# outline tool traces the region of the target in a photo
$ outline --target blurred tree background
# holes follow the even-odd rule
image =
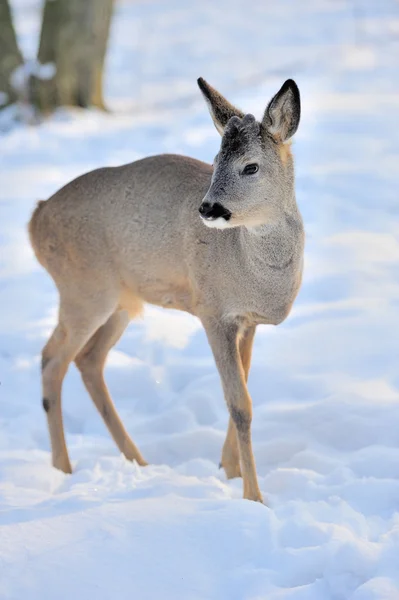
[[[48,113],[60,106],[96,107],[104,109],[103,90],[103,71],[114,4],[114,0],[44,0],[40,40],[36,63],[25,64],[18,45],[12,18],[11,8],[8,0],[0,0],[0,106],[4,107],[16,101],[27,103],[33,106],[42,113]]]
[[[23,65],[23,59],[17,43],[16,35],[12,20],[12,16],[8,0],[0,0],[0,29],[1,33],[0,38],[0,107],[5,106],[17,100],[17,94],[12,83],[12,76],[18,68]]]

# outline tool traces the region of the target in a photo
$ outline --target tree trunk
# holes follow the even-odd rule
[[[59,106],[65,105],[85,107],[93,106],[104,108],[102,85],[102,78],[114,0],[46,0],[44,8],[38,58],[39,67],[31,82],[32,101],[43,112],[48,112]],[[55,75],[48,79],[45,74],[41,75],[41,65],[54,65]]]
[[[23,64],[23,59],[20,51],[18,47],[15,31],[13,25],[11,12],[8,0],[0,0],[0,93],[0,108],[15,101],[17,97],[16,91],[13,87],[11,83],[12,74],[17,68]]]

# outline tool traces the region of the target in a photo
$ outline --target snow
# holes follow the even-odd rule
[[[107,61],[106,94],[112,113],[62,111],[39,127],[15,126],[2,135],[0,155],[0,600],[128,599],[153,600],[398,600],[399,594],[399,379],[397,370],[399,311],[399,227],[397,218],[399,83],[397,72],[399,8],[394,0],[367,3],[324,0],[245,3],[241,0],[193,3],[125,0],[117,5]],[[242,481],[228,481],[217,467],[228,421],[217,373],[202,328],[190,315],[148,307],[144,319],[132,324],[108,359],[106,378],[124,423],[151,466],[141,468],[120,456],[89,399],[73,366],[64,383],[65,429],[75,473],[68,477],[50,467],[49,439],[41,406],[39,353],[56,319],[57,297],[53,283],[32,257],[25,227],[37,199],[44,199],[76,175],[99,166],[121,164],[149,154],[178,151],[211,162],[220,142],[195,81],[201,75],[238,105],[260,116],[269,98],[287,77],[295,78],[302,92],[303,118],[293,147],[297,168],[297,198],[306,223],[307,239],[303,287],[289,319],[277,328],[258,328],[249,385],[254,404],[253,439],[260,484],[271,508],[242,500]],[[13,0],[13,7],[24,54],[33,60],[39,19],[39,0]]]

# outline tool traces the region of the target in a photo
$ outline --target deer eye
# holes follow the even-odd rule
[[[245,166],[243,170],[243,174],[247,175],[251,175],[257,173],[259,169],[259,168],[258,164],[254,163],[253,163]]]

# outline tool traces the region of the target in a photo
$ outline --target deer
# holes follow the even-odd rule
[[[304,226],[295,198],[295,179],[291,140],[298,128],[301,110],[299,89],[293,79],[288,79],[268,103],[261,121],[235,107],[203,79],[196,80],[207,104],[214,124],[221,137],[221,145],[212,165],[186,156],[167,154],[151,156],[122,166],[101,168],[82,175],[63,187],[47,200],[38,202],[29,223],[30,241],[37,259],[50,275],[59,293],[58,323],[42,351],[42,404],[47,417],[53,466],[68,474],[72,471],[65,438],[61,402],[62,383],[71,361],[77,366],[87,390],[121,453],[129,460],[145,467],[147,463],[121,421],[104,380],[104,368],[108,352],[119,340],[131,320],[140,315],[146,303],[188,312],[199,319],[204,329],[216,364],[229,414],[229,421],[220,464],[228,478],[243,477],[243,498],[263,503],[257,476],[251,436],[252,402],[247,386],[254,337],[257,325],[279,325],[287,318],[301,285],[304,248]]]

